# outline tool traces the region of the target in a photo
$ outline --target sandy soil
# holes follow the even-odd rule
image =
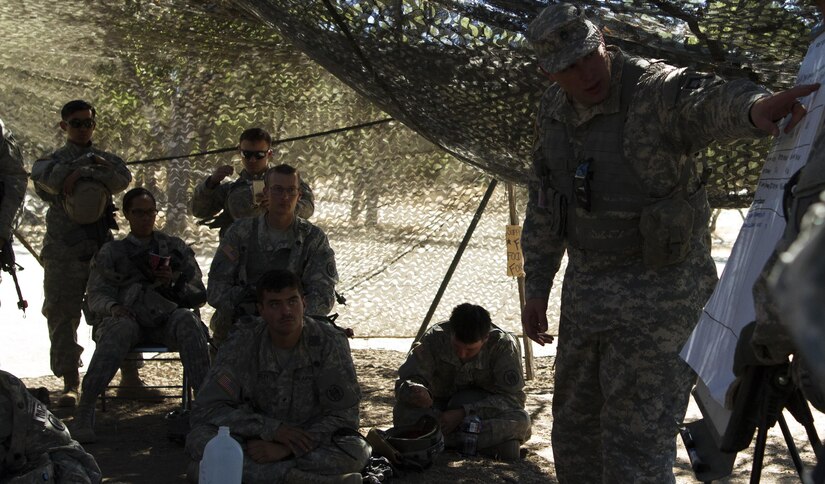
[[[96,458],[106,477],[105,482],[158,484],[183,482],[187,459],[180,444],[167,439],[167,421],[163,416],[180,407],[180,400],[171,399],[156,405],[123,400],[108,400],[106,412],[98,411],[97,443],[85,446]],[[555,483],[550,444],[553,357],[536,358],[536,377],[527,384],[528,408],[534,422],[533,437],[526,445],[525,458],[515,463],[505,463],[479,458],[468,459],[453,453],[440,454],[432,468],[424,473],[409,473],[393,482],[406,483],[485,483],[498,482],[521,483]],[[396,370],[405,356],[403,352],[382,350],[353,350],[353,355],[362,389],[361,430],[364,435],[372,426],[384,429],[391,426],[392,389]],[[777,426],[771,430],[762,482],[772,483],[799,482]],[[166,362],[149,362],[140,372],[147,383],[172,385],[180,381],[180,364]],[[734,475],[720,482],[738,483],[747,482],[751,464],[751,450],[738,455]],[[680,456],[675,471],[679,483],[696,482],[680,444]],[[24,378],[28,386],[45,386],[55,394],[61,383],[55,377]],[[797,441],[802,447],[802,460],[809,464],[815,460],[809,446],[799,435]],[[55,414],[71,423],[73,410],[52,407]]]

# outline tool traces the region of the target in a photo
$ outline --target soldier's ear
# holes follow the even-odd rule
[[[67,131],[68,125],[66,122],[61,120],[59,123],[60,128],[64,131]]]

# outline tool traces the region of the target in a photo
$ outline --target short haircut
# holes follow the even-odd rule
[[[267,142],[267,144],[271,146],[272,141],[271,136],[267,131],[262,128],[255,127],[247,129],[240,134],[239,142],[245,141],[260,141],[262,140]]]
[[[453,336],[459,341],[466,344],[470,344],[475,343],[487,337],[491,329],[492,324],[489,312],[480,306],[467,303],[463,303],[455,307],[452,312],[449,319],[452,328]]]
[[[149,196],[156,208],[157,203],[154,195],[148,189],[141,187],[137,187],[128,191],[123,197],[122,203],[123,205],[123,212],[126,213],[130,210],[134,200],[141,196]]]
[[[303,295],[303,289],[301,281],[299,277],[291,271],[278,269],[269,271],[263,274],[258,280],[256,286],[256,295],[258,303],[262,303],[264,298],[265,292],[278,292],[287,289],[297,289],[298,293]]]
[[[291,175],[296,174],[298,178],[299,186],[301,181],[301,177],[299,171],[291,165],[285,164],[280,164],[270,168],[265,172],[264,180],[265,186],[269,187],[269,181],[270,175],[276,173],[286,175]]]
[[[74,100],[67,103],[62,107],[61,112],[61,119],[65,122],[73,113],[80,111],[91,110],[92,118],[96,118],[96,111],[94,107],[86,101],[82,100]]]

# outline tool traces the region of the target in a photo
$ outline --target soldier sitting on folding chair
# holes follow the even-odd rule
[[[90,309],[93,313],[110,316],[103,317],[95,328],[97,347],[83,381],[81,396],[72,433],[80,443],[93,442],[96,438],[93,428],[96,401],[114,376],[121,361],[133,346],[141,342],[159,342],[173,350],[179,350],[184,369],[190,377],[193,389],[197,393],[209,367],[206,328],[192,309],[202,306],[207,298],[202,279],[202,274],[192,251],[181,239],[153,230],[157,211],[154,196],[145,188],[134,188],[123,197],[123,210],[130,227],[130,233],[125,239],[106,243],[92,262],[87,294]]]

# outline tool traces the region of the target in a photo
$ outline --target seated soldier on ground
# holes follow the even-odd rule
[[[235,171],[231,165],[222,165],[216,168],[210,176],[196,186],[192,201],[192,214],[200,218],[216,217],[208,226],[219,228],[221,238],[234,220],[260,215],[266,210],[268,199],[259,193],[254,193],[254,181],[263,181],[264,175],[273,157],[270,133],[258,127],[245,130],[240,137],[238,150],[243,160],[243,169],[236,180],[232,182],[221,182]],[[295,215],[308,220],[314,213],[313,195],[309,185],[302,180],[299,187],[301,195],[295,209]]]
[[[48,410],[43,403],[33,397],[19,379],[4,371],[0,371],[0,482],[18,482],[22,483],[39,482],[101,483],[102,474],[94,458],[84,450],[78,442],[74,441],[63,423]]]
[[[431,327],[414,346],[403,365],[398,369],[399,377],[395,384],[396,403],[392,413],[395,427],[414,424],[422,415],[431,415],[439,419],[447,448],[457,448],[460,444],[459,426],[466,415],[473,410],[481,419],[482,423],[477,445],[479,453],[506,460],[519,459],[520,445],[530,437],[532,420],[524,409],[526,399],[518,344],[512,335],[492,324],[489,313],[480,306],[465,303],[454,308],[449,320]]]
[[[216,435],[219,426],[229,426],[231,433],[244,447],[243,479],[244,483],[313,482],[362,482],[360,472],[369,458],[369,448],[358,433],[360,392],[347,340],[342,332],[328,324],[305,315],[306,305],[300,278],[288,271],[276,270],[264,274],[257,283],[258,317],[250,324],[239,326],[221,348],[194,405],[191,416],[192,429],[187,438],[186,451],[193,460],[189,470],[189,479],[196,480],[198,464],[208,441]]]
[[[179,353],[196,395],[209,367],[206,328],[193,310],[205,304],[205,288],[202,282],[202,274],[192,251],[182,239],[153,230],[157,211],[154,196],[145,188],[134,188],[123,196],[123,210],[131,231],[124,239],[106,243],[92,261],[87,289],[87,297],[91,312],[99,316],[94,335],[97,345],[88,369],[83,379],[81,396],[72,432],[80,443],[95,442],[94,428],[95,401],[113,378],[121,361],[134,345],[143,342],[160,343]]]
[[[211,321],[214,344],[219,348],[239,318],[256,315],[255,284],[261,274],[271,270],[284,269],[293,272],[301,279],[305,297],[307,315],[324,316],[329,314],[335,302],[334,288],[338,278],[333,251],[324,232],[318,227],[295,215],[295,208],[301,198],[299,173],[292,166],[282,164],[268,170],[265,177],[265,193],[268,200],[266,211],[261,216],[238,219],[226,233],[213,259],[209,273],[208,302],[217,310]]]

